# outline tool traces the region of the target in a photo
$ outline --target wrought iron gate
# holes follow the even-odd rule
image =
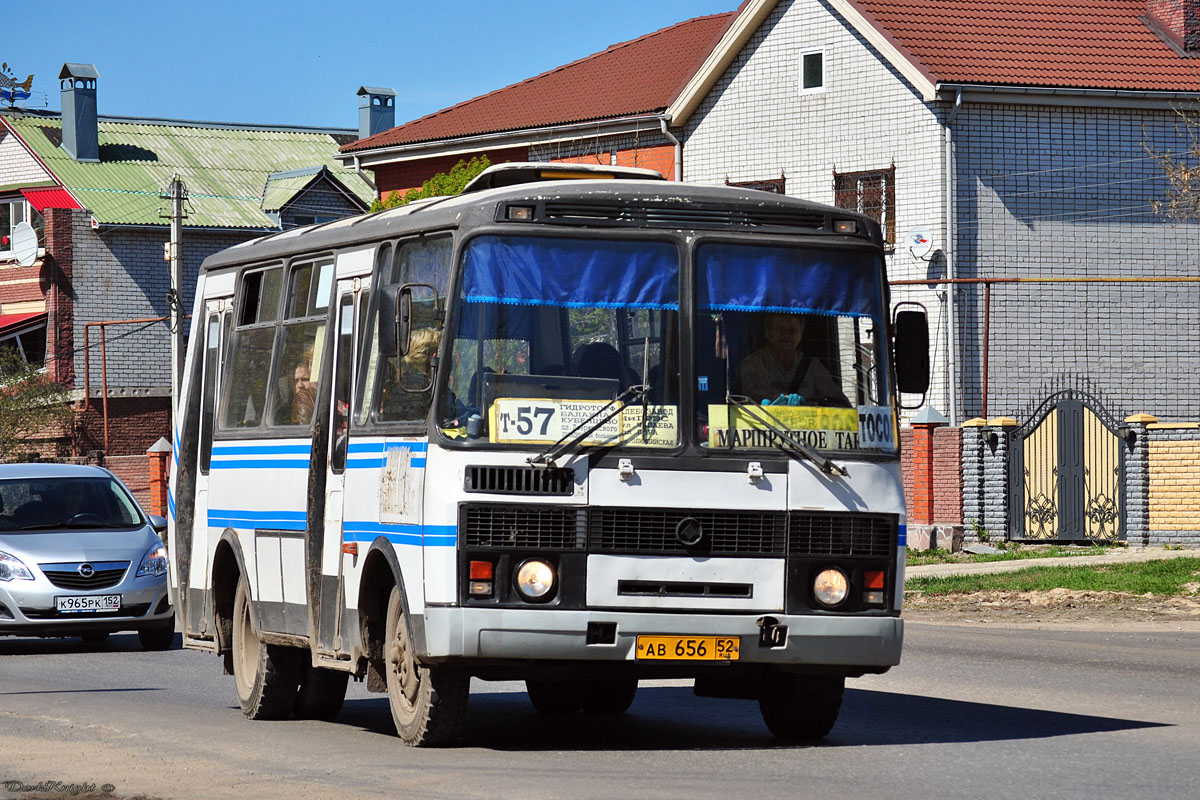
[[[1009,499],[1011,539],[1029,541],[1113,541],[1125,538],[1124,443],[1119,435],[1120,425],[1093,396],[1074,389],[1052,395],[1025,423],[1008,434]]]

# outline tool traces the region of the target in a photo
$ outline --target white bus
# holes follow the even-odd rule
[[[881,234],[875,222],[852,213],[757,191],[672,184],[647,171],[524,164],[492,167],[459,196],[270,235],[209,257],[199,278],[172,463],[169,534],[173,588],[186,646],[222,655],[246,717],[333,718],[341,708],[349,676],[387,694],[398,733],[407,745],[447,744],[462,729],[471,678],[525,681],[532,705],[543,714],[623,714],[643,678],[694,678],[697,695],[757,700],[768,729],[780,737],[821,738],[836,722],[846,678],[885,671],[900,660],[905,521],[896,413],[899,391],[923,391],[929,378],[923,315],[910,313],[902,326],[890,319]]]

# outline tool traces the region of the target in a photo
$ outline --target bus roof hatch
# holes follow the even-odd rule
[[[544,181],[593,179],[648,180],[665,180],[661,173],[648,169],[630,167],[581,164],[541,163],[509,163],[491,166],[478,175],[464,187],[462,194],[483,190]]]

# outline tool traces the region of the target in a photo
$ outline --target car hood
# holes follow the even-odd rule
[[[143,527],[135,530],[107,530],[99,531],[77,530],[60,530],[14,534],[0,534],[0,549],[20,559],[27,564],[87,561],[111,561],[124,560],[137,562],[151,546],[160,541],[150,528]]]

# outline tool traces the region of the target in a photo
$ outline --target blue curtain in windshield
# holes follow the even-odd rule
[[[697,249],[699,277],[698,306],[703,311],[771,311],[791,313],[878,317],[880,300],[878,260],[860,252],[738,245],[706,244]]]
[[[497,236],[482,236],[472,241],[466,252],[463,295],[466,302],[567,307],[604,307],[678,310],[678,256],[676,248],[668,243]]]

